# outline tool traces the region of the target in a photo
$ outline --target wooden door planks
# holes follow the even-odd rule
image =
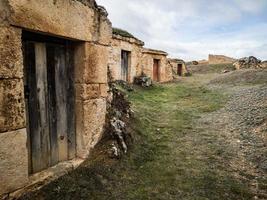
[[[27,104],[27,124],[29,135],[29,141],[28,143],[29,149],[30,162],[29,173],[35,173],[54,165],[62,161],[75,158],[76,154],[75,117],[74,64],[73,49],[71,45],[66,44],[46,43],[24,41],[25,88],[25,96]]]
[[[57,119],[57,123],[58,155],[59,161],[63,161],[68,159],[68,141],[67,126],[68,128],[67,119],[67,80],[68,82],[67,75],[66,62],[65,55],[65,51],[64,46],[56,46],[55,51],[55,81],[56,101]]]

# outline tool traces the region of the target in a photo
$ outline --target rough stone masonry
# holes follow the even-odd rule
[[[29,173],[31,149],[29,143],[31,136],[27,127],[31,119],[27,118],[27,113],[26,109],[27,105],[24,92],[25,76],[25,64],[23,60],[23,50],[22,35],[29,32],[41,37],[49,37],[73,43],[74,55],[74,72],[75,104],[73,109],[76,115],[75,122],[75,141],[76,145],[75,154],[75,158],[84,159],[88,157],[90,151],[101,137],[102,132],[105,121],[107,88],[107,76],[108,48],[112,34],[111,22],[107,19],[107,13],[104,8],[97,6],[96,2],[92,0],[48,0],[44,1],[40,0],[31,1],[25,0],[1,0],[0,3],[0,195],[7,194],[25,186],[31,184],[31,180],[32,174]],[[63,141],[67,138],[56,138]]]

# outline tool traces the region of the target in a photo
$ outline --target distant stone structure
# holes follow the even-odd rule
[[[136,38],[132,35],[126,31],[119,29],[113,28],[113,34],[111,42],[111,46],[109,48],[109,63],[108,63],[112,76],[115,80],[122,80],[131,83],[134,81],[134,77],[137,76],[138,72],[138,68],[140,68],[140,61],[142,57],[142,51],[144,44],[144,42]]]
[[[173,74],[176,75],[181,76],[185,76],[188,71],[186,67],[186,65],[185,61],[184,61],[180,59],[168,59],[169,64],[170,64],[173,71]]]
[[[211,55],[210,53],[209,57],[209,61],[208,59],[209,64],[222,64],[233,63],[237,60],[236,59],[222,55]]]
[[[166,82],[172,80],[172,72],[171,68],[168,64],[167,57],[168,54],[165,51],[144,48],[144,42],[138,39],[128,32],[124,30],[116,28],[113,28],[113,35],[109,52],[109,67],[112,74],[115,80],[122,80],[130,83],[134,83],[134,78],[140,76],[145,75],[149,77],[155,82]]]
[[[144,48],[142,51],[141,67],[138,71],[138,75],[145,74],[150,77],[151,77],[154,82],[167,82],[172,80],[173,79],[171,66],[169,65],[168,64],[167,56],[168,54],[166,52],[158,50]]]

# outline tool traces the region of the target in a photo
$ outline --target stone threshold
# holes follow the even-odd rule
[[[3,199],[14,199],[18,198],[24,194],[30,192],[38,190],[54,180],[55,180],[79,167],[85,160],[79,158],[75,158],[75,159],[67,161],[61,162],[54,166],[42,171],[29,176],[29,181],[27,185],[22,188],[19,189],[6,195],[6,198]]]

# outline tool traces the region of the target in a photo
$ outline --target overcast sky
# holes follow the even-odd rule
[[[207,59],[208,54],[222,54],[238,58],[250,55],[254,55],[263,60],[267,60],[267,0],[97,0],[98,4],[105,7],[109,13],[109,17],[115,27],[121,28],[126,30],[145,42],[146,47],[159,49],[167,51],[171,57],[176,57],[189,60]]]

